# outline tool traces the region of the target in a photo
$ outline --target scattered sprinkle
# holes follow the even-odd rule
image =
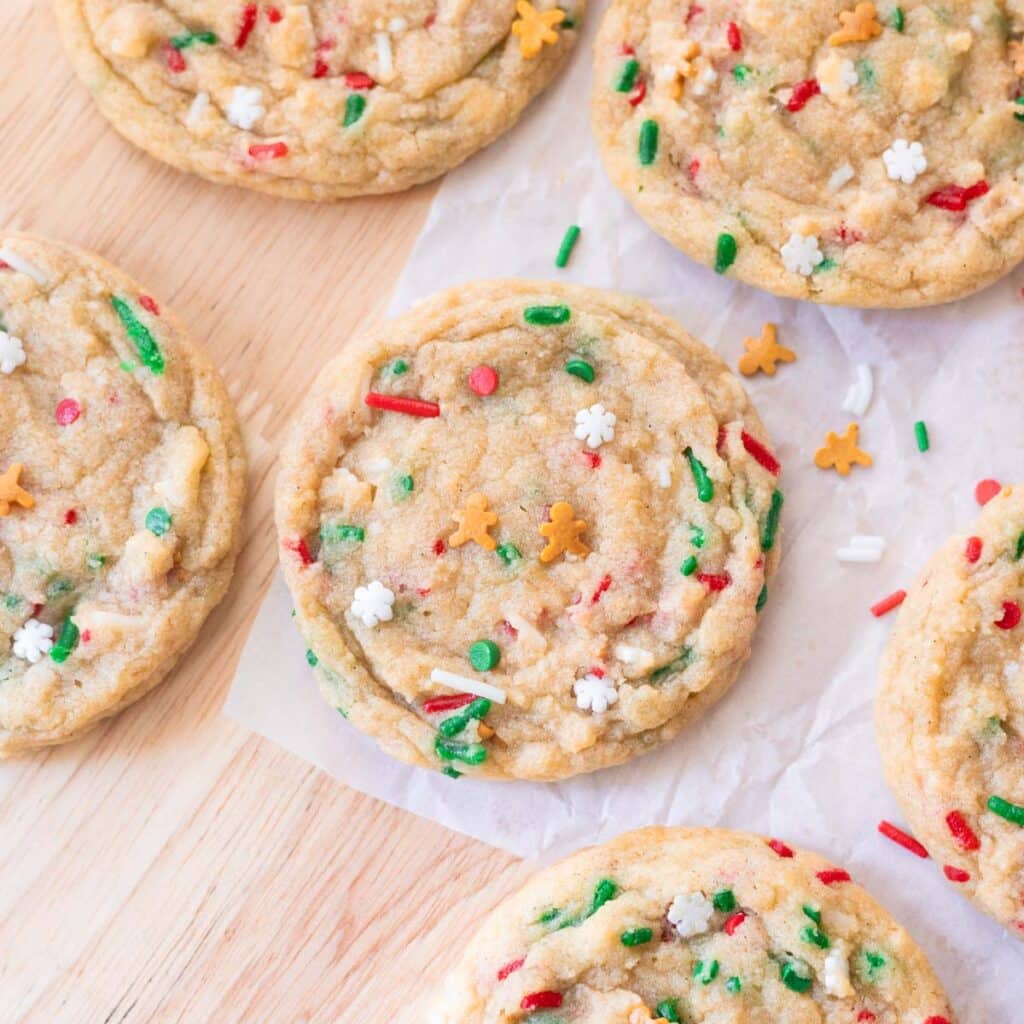
[[[828,38],[829,45],[837,46],[858,42],[865,42],[882,34],[883,28],[877,18],[876,4],[869,2],[859,2],[853,10],[839,13],[841,27]]]
[[[917,421],[914,425],[914,429],[916,441],[919,452],[924,453],[928,451],[930,447],[930,441],[927,427],[924,421]]]
[[[974,492],[977,503],[982,506],[986,505],[989,501],[998,495],[1002,489],[1002,485],[999,481],[992,479],[984,479],[977,484]]]
[[[988,809],[1010,823],[1024,828],[1024,806],[1018,805],[996,795],[991,795],[987,802]]]
[[[972,852],[980,849],[980,840],[961,812],[954,810],[947,815],[945,820],[951,834],[965,851]]]
[[[465,509],[452,513],[452,518],[458,525],[458,529],[447,539],[451,548],[458,548],[471,541],[488,551],[495,551],[498,542],[489,534],[489,529],[498,524],[499,518],[497,514],[489,509],[488,499],[482,493],[475,493],[469,497]]]
[[[853,465],[868,467],[872,465],[872,457],[858,447],[859,428],[857,424],[851,422],[842,436],[831,431],[827,433],[824,446],[817,451],[814,458],[815,465],[821,469],[834,469],[842,476],[848,475]]]
[[[497,644],[490,640],[485,639],[473,643],[469,649],[468,656],[470,663],[477,671],[484,672],[493,670],[500,663],[500,649]]]
[[[852,535],[846,547],[837,549],[836,556],[841,563],[876,563],[880,561],[886,548],[886,541],[881,536],[869,535]]]
[[[863,416],[869,407],[873,394],[873,378],[871,368],[868,364],[858,364],[855,368],[855,377],[844,399],[842,406],[843,410],[857,416]]]
[[[690,447],[687,447],[684,453],[690,467],[694,480],[699,500],[704,503],[710,502],[714,495],[714,486],[703,463],[699,460]]]
[[[468,379],[468,385],[474,393],[482,397],[490,396],[496,391],[499,385],[499,376],[495,368],[485,365],[481,365],[474,368],[470,373]]]
[[[502,705],[506,703],[507,697],[505,690],[476,678],[465,677],[443,669],[436,668],[431,671],[430,678],[435,684],[447,686],[463,693],[469,693]]]
[[[581,229],[578,225],[572,224],[566,231],[558,251],[555,262],[556,267],[560,268],[565,268],[568,264],[574,249],[579,239],[581,233]]]
[[[971,876],[968,872],[953,865],[944,865],[943,870],[944,874],[949,881],[960,884],[968,882]]]
[[[797,360],[795,352],[777,342],[777,325],[765,322],[760,339],[749,337],[744,339],[745,354],[739,360],[738,367],[743,376],[751,376],[761,371],[770,377],[775,375],[778,362],[791,363]]]
[[[141,322],[126,301],[117,296],[111,296],[111,304],[122,323],[129,338],[134,344],[140,360],[154,375],[162,375],[166,367],[164,358],[156,341],[149,329]]]
[[[392,620],[395,594],[379,581],[375,580],[365,586],[356,588],[350,611],[353,616],[358,619],[368,628],[374,628],[380,623]]]
[[[565,305],[540,305],[528,307],[524,310],[524,320],[531,325],[542,326],[548,326],[564,324],[570,320],[571,316],[570,308]]]
[[[657,156],[659,135],[659,127],[656,121],[648,119],[642,123],[639,137],[638,154],[640,163],[645,166],[652,165]]]
[[[898,138],[892,144],[883,154],[883,160],[889,179],[907,184],[913,184],[919,176],[927,170],[928,162],[921,143],[916,141],[910,144],[906,139]]]
[[[909,834],[884,819],[878,826],[878,831],[884,836],[922,859],[928,859],[929,854],[926,848]]]
[[[346,100],[345,111],[343,119],[343,127],[349,128],[360,121],[364,114],[367,104],[366,98],[358,93],[354,92],[349,94]]]
[[[370,392],[365,396],[364,401],[367,406],[381,410],[398,412],[413,416],[425,418],[435,418],[440,416],[440,406],[436,403],[415,398]]]
[[[588,362],[579,358],[575,358],[568,361],[565,365],[566,372],[588,383],[592,383],[595,378],[595,371],[593,366]]]
[[[542,537],[548,539],[548,543],[541,553],[540,560],[545,563],[551,562],[561,554],[569,554],[585,558],[591,551],[582,541],[579,536],[588,528],[585,521],[575,519],[573,509],[569,503],[562,501],[552,505],[549,512],[550,520],[537,528]]]
[[[716,244],[716,252],[714,270],[719,274],[724,274],[734,263],[737,256],[738,246],[735,236],[729,233],[723,233],[718,236]]]
[[[810,276],[818,265],[823,261],[824,257],[817,237],[794,232],[786,243],[781,247],[780,254],[787,271],[805,276]]]
[[[907,595],[906,591],[901,589],[896,591],[872,606],[870,610],[873,616],[879,618],[901,605],[905,599]]]
[[[521,55],[527,59],[532,59],[539,55],[544,45],[552,45],[558,43],[559,35],[555,29],[566,21],[566,12],[558,8],[540,11],[528,0],[518,0],[516,7],[519,18],[512,23],[511,33],[519,38]]]
[[[961,212],[965,210],[970,202],[988,193],[989,186],[986,180],[982,180],[967,188],[952,184],[948,185],[928,195],[924,201],[928,204],[952,212]]]
[[[598,448],[604,443],[611,442],[614,438],[614,429],[617,419],[614,413],[606,410],[602,404],[597,403],[576,413],[574,435],[578,440],[585,441],[588,447],[592,449]]]

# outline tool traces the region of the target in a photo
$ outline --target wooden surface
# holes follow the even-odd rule
[[[360,1022],[423,1021],[423,996],[454,959],[467,925],[529,874],[529,866],[353,792],[225,719],[220,713],[247,631],[276,564],[270,500],[277,442],[286,421],[319,367],[366,317],[380,317],[428,206],[432,191],[328,206],[300,205],[209,184],[164,167],[125,144],[97,113],[63,57],[47,0],[0,0],[0,224],[93,248],[140,280],[208,345],[240,409],[251,463],[247,541],[232,590],[179,670],[143,702],[69,746],[0,766],[0,1021],[12,1022]]]

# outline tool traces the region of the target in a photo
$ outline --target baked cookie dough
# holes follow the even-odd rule
[[[681,5],[671,0],[613,0],[597,39],[592,121],[610,178],[652,228],[693,258],[720,272],[784,296],[865,307],[909,307],[953,300],[990,284],[1024,258],[1024,82],[1024,4],[997,0],[865,2],[854,0],[705,0]]]
[[[435,1024],[644,1024],[672,1022],[730,1024],[952,1024],[948,1002],[925,957],[906,932],[846,872],[814,854],[797,851],[779,841],[725,830],[652,828],[624,835],[610,843],[583,851],[539,874],[484,920],[438,1001]]]
[[[970,536],[955,536],[940,549],[905,599],[883,660],[877,706],[877,732],[887,778],[913,830],[954,886],[1024,940],[1024,669],[1022,663],[1024,588],[1024,487],[1006,487],[984,509]]]
[[[179,324],[129,277],[95,256],[62,244],[0,233],[0,560],[0,757],[68,740],[141,697],[169,673],[227,589],[240,540],[245,465],[236,417],[216,371]]]
[[[326,201],[354,195],[400,191],[440,176],[503,134],[553,78],[576,40],[585,0],[412,0],[320,0],[248,3],[244,0],[55,0],[59,23],[70,58],[104,114],[125,138],[167,163],[218,181],[294,198]]]
[[[779,464],[741,385],[717,356],[643,301],[583,288],[515,281],[471,284],[438,296],[358,340],[326,368],[303,407],[284,453],[277,488],[277,520],[284,570],[309,654],[327,700],[391,754],[412,764],[494,778],[556,779],[618,763],[669,740],[727,689],[745,660],[779,549]]]

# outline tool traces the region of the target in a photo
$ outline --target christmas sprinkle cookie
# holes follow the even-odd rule
[[[217,373],[173,317],[131,279],[97,257],[67,246],[16,235],[0,235],[0,544],[0,756],[65,741],[138,699],[167,675],[228,587],[241,535],[244,459],[235,415]]]
[[[1024,63],[1017,59],[1024,23],[1019,5],[998,0],[950,0],[946,3],[766,0],[679,2],[667,0],[614,0],[602,24],[597,44],[592,120],[611,179],[652,227],[684,252],[718,272],[788,297],[866,307],[909,307],[954,300],[992,283],[1024,258],[1024,187],[1018,170],[1024,157]]]
[[[284,570],[315,673],[329,702],[398,759],[455,775],[555,779],[621,762],[672,738],[728,688],[746,657],[779,552],[780,464],[737,378],[716,355],[642,301],[576,287],[501,281],[469,285],[439,296],[355,342],[322,373],[284,450],[277,490],[277,520]]]
[[[954,1024],[949,1004],[925,956],[907,933],[842,869],[817,856],[759,836],[721,830],[649,828],[581,852],[539,874],[486,918],[437,1001],[436,1024],[481,1024],[500,1021],[512,1024],[713,1024],[812,1024]]]
[[[508,130],[557,73],[577,38],[585,0],[443,0],[367,0],[254,3],[238,0],[54,0],[68,54],[103,113],[127,139],[167,163],[217,181],[293,198],[326,201],[362,194],[396,192],[443,175]]]
[[[877,731],[886,774],[917,839],[925,846],[952,884],[1019,938],[1024,940],[1024,671],[1021,657],[1024,640],[1024,488],[1005,487],[984,508],[970,536],[955,536],[938,551],[904,600],[883,660],[877,706]]]

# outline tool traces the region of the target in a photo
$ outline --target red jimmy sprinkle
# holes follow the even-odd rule
[[[285,549],[296,554],[304,566],[312,565],[314,561],[307,544],[304,538],[299,538],[294,540],[285,541],[284,544]]]
[[[173,73],[178,74],[183,73],[187,67],[186,60],[179,50],[169,43],[166,43],[163,48],[168,69]]]
[[[731,916],[725,923],[724,928],[727,935],[732,936],[743,923],[747,916],[744,912],[740,911]]]
[[[820,84],[816,79],[808,79],[798,83],[793,87],[792,94],[786,106],[789,112],[798,112],[803,109],[810,100],[821,93]]]
[[[977,851],[980,847],[980,841],[960,811],[952,811],[946,817],[946,823],[952,835],[965,851]]]
[[[741,30],[735,22],[730,22],[727,27],[727,41],[732,51],[737,52],[741,50],[743,45]]]
[[[877,618],[883,616],[903,603],[907,595],[906,591],[901,589],[894,592],[871,607],[870,612]]]
[[[781,465],[775,456],[760,442],[744,430],[741,437],[743,445],[748,454],[766,470],[774,475],[778,475],[781,470]]]
[[[878,826],[878,832],[922,859],[927,859],[929,855],[925,847],[910,835],[884,819]]]
[[[768,845],[780,858],[789,859],[794,857],[794,851],[789,846],[777,839],[768,840]]]
[[[369,90],[374,88],[376,84],[375,80],[370,76],[363,72],[348,72],[343,76],[345,83],[350,89],[357,90]]]
[[[55,412],[55,417],[58,424],[62,426],[67,426],[74,423],[78,419],[81,414],[81,409],[79,403],[75,400],[71,398],[65,398],[58,403]]]
[[[497,971],[497,980],[501,981],[505,980],[508,976],[521,968],[525,961],[525,955],[506,964]]]
[[[471,694],[454,694],[429,699],[421,706],[425,714],[436,714],[459,709],[471,703],[476,698]]]
[[[696,577],[698,581],[707,586],[710,591],[717,592],[724,590],[732,582],[729,573],[725,572],[721,574],[703,573],[698,573]]]
[[[240,50],[244,48],[252,32],[256,25],[258,14],[258,8],[256,4],[248,4],[243,10],[239,30],[234,43],[236,49]]]
[[[817,873],[816,876],[822,883],[829,886],[850,881],[851,877],[847,871],[837,868],[831,868]]]
[[[967,188],[952,184],[945,186],[926,197],[925,202],[942,209],[954,212],[961,212],[965,210],[969,202],[986,194],[989,190],[989,186],[986,180],[982,180]]]
[[[556,1009],[562,1007],[563,997],[561,993],[549,990],[526,994],[521,1001],[520,1008],[525,1011],[531,1011],[537,1009]]]
[[[970,879],[970,875],[968,872],[951,865],[946,865],[943,869],[945,875],[951,882],[960,883],[967,883]]]
[[[980,558],[982,553],[983,543],[981,539],[975,536],[968,538],[965,549],[965,556],[968,562],[972,564],[977,563]]]
[[[158,305],[154,299],[148,295],[140,295],[138,300],[141,307],[153,315],[159,317],[160,315],[160,310]]]
[[[1003,612],[1003,617],[994,623],[999,628],[1006,630],[1013,629],[1020,623],[1022,614],[1020,605],[1012,601],[1007,601],[1002,604]]]
[[[280,159],[286,157],[290,150],[285,142],[276,142],[267,144],[251,144],[248,150],[250,157],[257,160],[265,160]]]
[[[419,399],[369,392],[364,399],[366,405],[380,410],[400,412],[409,415],[426,418],[434,418],[440,416],[440,406],[436,403]]]

